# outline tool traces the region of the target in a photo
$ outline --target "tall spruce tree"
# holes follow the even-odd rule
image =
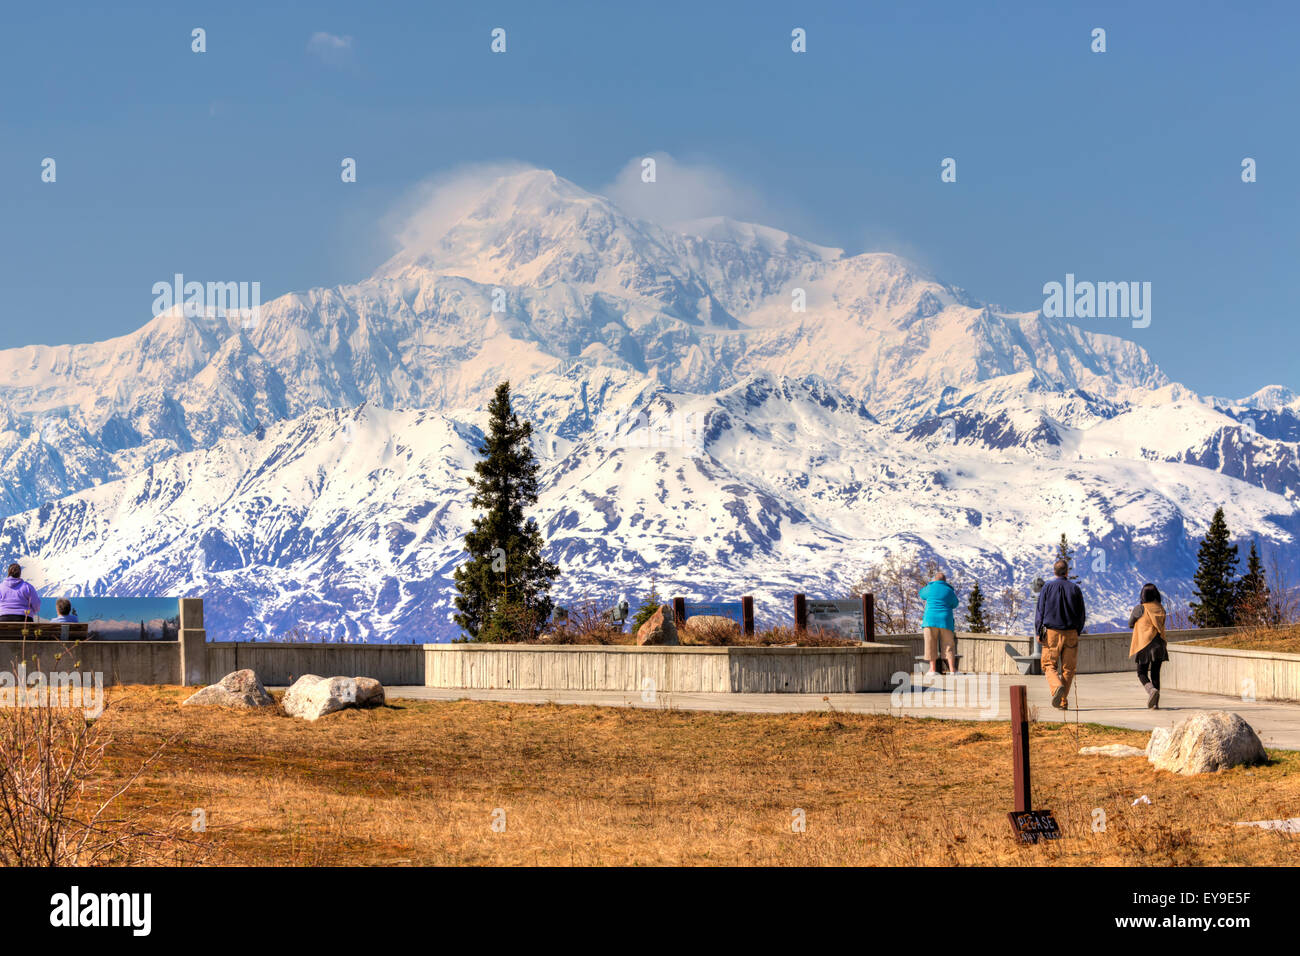
[[[453,572],[458,594],[455,598],[455,622],[475,641],[499,641],[534,637],[542,628],[554,607],[547,591],[559,572],[558,566],[542,558],[543,539],[534,518],[525,518],[524,509],[538,500],[538,466],[530,445],[532,425],[511,411],[509,381],[500,383],[489,406],[489,427],[469,484],[473,490],[472,507],[480,509],[464,539],[469,558]]]
[[[988,633],[989,629],[983,613],[984,596],[978,582],[975,583],[967,599],[967,612],[966,616],[967,630],[972,633]]]
[[[1239,624],[1260,625],[1267,623],[1270,594],[1265,571],[1257,549],[1257,543],[1252,540],[1247,562],[1246,572],[1239,581],[1236,609],[1236,619]]]
[[[1189,603],[1193,623],[1202,628],[1232,626],[1235,621],[1239,594],[1236,570],[1239,560],[1237,546],[1229,544],[1230,535],[1222,507],[1218,507],[1215,512],[1208,530],[1198,549],[1198,566],[1194,578],[1196,600]]]
[[[1057,552],[1056,558],[1065,560],[1071,569],[1067,573],[1067,577],[1071,580],[1078,580],[1077,576],[1073,573],[1074,559],[1074,549],[1070,547],[1066,534],[1062,533],[1059,541],[1056,546]]]

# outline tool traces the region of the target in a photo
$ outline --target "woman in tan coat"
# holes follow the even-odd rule
[[[1166,614],[1158,588],[1150,582],[1143,586],[1140,597],[1141,603],[1132,610],[1128,624],[1133,628],[1129,657],[1135,657],[1138,677],[1148,694],[1148,708],[1158,709],[1161,664],[1169,659],[1165,637]]]

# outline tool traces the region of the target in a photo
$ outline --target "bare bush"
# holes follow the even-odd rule
[[[0,707],[0,866],[45,866],[142,865],[203,862],[208,854],[205,846],[186,837],[185,820],[177,813],[164,828],[146,823],[147,808],[119,811],[120,800],[139,783],[141,775],[171,741],[166,741],[115,788],[105,794],[98,786],[111,736],[104,728],[103,717],[91,720],[79,707],[62,705],[49,694],[34,695],[21,687],[14,705]]]
[[[1195,629],[1199,626],[1192,620],[1189,610],[1185,605],[1177,604],[1166,610],[1166,630],[1186,630]]]
[[[713,617],[689,618],[678,632],[680,643],[688,645],[717,646],[735,646],[741,644],[745,636],[737,623],[729,619]]]
[[[621,624],[611,621],[608,609],[603,603],[585,597],[569,605],[567,616],[561,621],[553,620],[536,639],[522,638],[521,643],[558,644],[584,644],[607,645],[628,643],[631,635],[624,634]],[[670,608],[665,613],[672,613]]]
[[[925,604],[917,594],[934,576],[939,568],[933,560],[922,563],[913,552],[889,552],[883,561],[868,566],[852,589],[853,595],[874,594],[876,633],[893,634],[913,633],[919,630]]]
[[[777,626],[749,635],[744,634],[740,626],[730,621],[724,622],[714,620],[692,627],[689,621],[685,632],[690,637],[684,643],[718,646],[745,646],[752,647],[775,646],[825,647],[854,646],[859,642],[843,637],[839,632],[816,627],[800,631],[790,626]]]
[[[1264,617],[1266,623],[1275,627],[1284,627],[1300,622],[1300,591],[1276,548],[1270,548],[1267,572],[1267,604]]]
[[[1028,605],[1028,599],[1013,585],[1009,585],[997,592],[992,603],[991,618],[1000,633],[1004,635],[1027,633],[1031,628],[1024,623],[1025,611]]]
[[[755,636],[753,643],[764,646],[796,644],[803,647],[820,647],[853,646],[859,642],[845,637],[837,631],[814,627],[801,632],[792,627],[782,627],[778,626],[762,631]]]

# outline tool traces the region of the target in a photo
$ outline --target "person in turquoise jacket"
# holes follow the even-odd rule
[[[947,583],[945,574],[939,571],[933,580],[920,589],[918,596],[926,603],[921,623],[924,639],[926,657],[929,663],[928,675],[937,674],[937,662],[941,647],[950,673],[956,673],[955,653],[956,649],[954,611],[959,602],[955,590]]]

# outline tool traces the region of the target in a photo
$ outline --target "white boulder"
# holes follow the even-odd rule
[[[275,706],[275,702],[253,670],[243,669],[227,675],[218,683],[206,686],[184,701],[183,705],[212,706],[220,706],[237,709],[257,709]]]
[[[1267,754],[1258,736],[1245,720],[1236,714],[1225,712],[1201,712],[1184,719],[1169,730],[1158,728],[1153,731],[1146,750],[1147,759],[1158,769],[1189,775],[1216,771],[1239,765],[1248,765],[1267,762]]]
[[[349,708],[382,706],[386,700],[383,686],[376,679],[361,677],[341,677],[323,678],[316,675],[303,675],[286,692],[282,700],[282,706],[288,715],[314,721],[327,714]]]

